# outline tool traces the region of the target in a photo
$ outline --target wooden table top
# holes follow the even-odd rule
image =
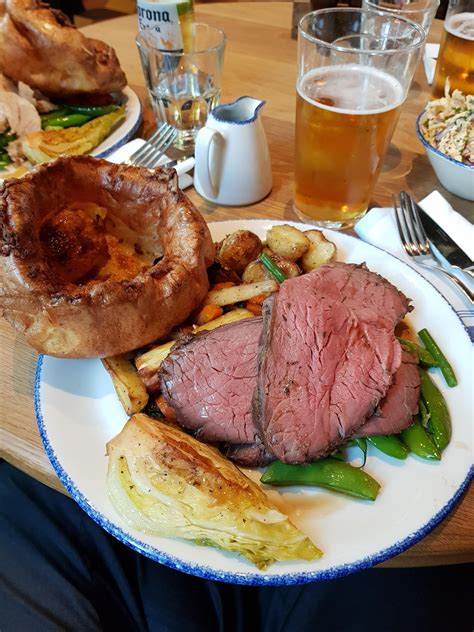
[[[292,3],[253,3],[197,5],[196,12],[199,20],[222,27],[229,37],[225,59],[222,101],[226,102],[244,94],[266,99],[263,120],[270,147],[274,183],[272,192],[264,201],[247,208],[222,208],[205,202],[190,188],[187,193],[208,221],[232,218],[261,217],[295,220],[292,205],[293,158],[296,62],[296,42],[290,38]],[[37,479],[58,490],[64,491],[43,450],[34,415],[33,390],[36,354],[4,321],[0,319],[0,455]],[[474,213],[469,203],[448,193],[439,184],[415,135],[414,126],[416,117],[428,100],[429,90],[420,64],[402,114],[373,197],[372,206],[389,206],[392,192],[407,189],[419,199],[436,188],[462,213],[472,220]],[[417,566],[474,561],[474,492],[472,487],[457,507],[430,535],[401,555],[387,562],[383,566]],[[142,73],[133,38],[136,32],[136,16],[127,16],[85,27],[87,35],[102,39],[114,46],[132,88],[144,99],[145,95]],[[439,41],[442,23],[434,23],[429,40]]]

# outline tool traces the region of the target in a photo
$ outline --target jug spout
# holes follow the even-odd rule
[[[260,110],[265,103],[265,101],[249,96],[241,96],[233,102],[221,105],[215,108],[212,112],[212,116],[217,120],[241,125],[251,123],[257,120]]]

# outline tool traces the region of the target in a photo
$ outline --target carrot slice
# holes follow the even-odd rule
[[[231,281],[227,282],[224,282],[218,283],[212,286],[211,290],[218,290],[220,289],[234,287],[236,284],[233,282],[229,282]]]
[[[205,305],[197,315],[195,321],[198,326],[204,325],[213,320],[219,317],[224,313],[222,307],[213,304]]]
[[[246,309],[256,316],[260,316],[262,313],[262,306],[254,303],[249,302],[248,300],[246,304]]]

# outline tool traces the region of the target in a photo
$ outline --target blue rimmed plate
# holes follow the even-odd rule
[[[412,299],[415,309],[409,317],[416,330],[426,326],[446,352],[458,376],[460,386],[449,390],[436,372],[432,375],[446,397],[453,421],[453,437],[440,463],[430,463],[412,456],[402,463],[371,450],[365,469],[383,485],[376,503],[355,500],[323,490],[289,489],[282,491],[268,490],[270,497],[325,553],[317,562],[278,562],[262,572],[239,556],[181,540],[152,537],[130,528],[116,512],[107,495],[105,443],[122,428],[126,418],[109,379],[99,360],[63,360],[47,357],[39,358],[35,388],[36,412],[40,433],[51,463],[70,494],[94,520],[125,544],[155,560],[174,568],[205,578],[243,584],[280,585],[302,583],[337,577],[372,566],[404,551],[431,531],[457,503],[472,477],[472,406],[473,350],[467,333],[452,308],[431,284],[415,271],[391,255],[348,235],[326,230],[327,237],[337,244],[339,260],[358,263],[365,261],[370,269],[382,274]],[[238,220],[209,224],[214,238],[218,240],[235,230],[245,228],[263,237],[270,226],[280,222],[269,220]],[[259,472],[247,470],[251,477],[258,481]],[[313,226],[293,224],[305,230]]]

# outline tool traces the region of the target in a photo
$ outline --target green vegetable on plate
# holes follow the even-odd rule
[[[452,387],[457,386],[458,382],[452,367],[435,341],[427,329],[423,329],[417,333],[423,343],[437,363],[437,365],[440,369],[445,379],[448,386]]]
[[[445,449],[450,442],[452,429],[450,415],[444,398],[441,392],[425,370],[420,368],[421,390],[421,394],[422,400],[429,414],[428,429],[432,434],[434,442],[439,450]]]
[[[260,479],[262,483],[275,486],[285,486],[298,485],[322,487],[351,496],[372,501],[376,499],[380,489],[380,484],[362,469],[354,467],[348,463],[329,457],[307,464],[285,464],[279,461],[273,462],[265,471]]]
[[[413,353],[417,355],[419,362],[422,366],[431,367],[437,367],[438,363],[427,349],[409,340],[399,337],[398,336],[398,340],[402,346],[408,351]]]
[[[400,460],[406,459],[408,454],[408,449],[398,435],[379,435],[367,437],[368,442],[380,451],[387,455]]]
[[[421,423],[418,415],[415,414],[413,424],[401,432],[401,438],[410,451],[420,457],[427,460],[434,460],[439,461],[441,458],[441,454],[437,447]]]
[[[260,256],[260,261],[275,278],[279,283],[281,283],[286,280],[286,276],[276,263],[275,264],[267,254],[263,252]]]

